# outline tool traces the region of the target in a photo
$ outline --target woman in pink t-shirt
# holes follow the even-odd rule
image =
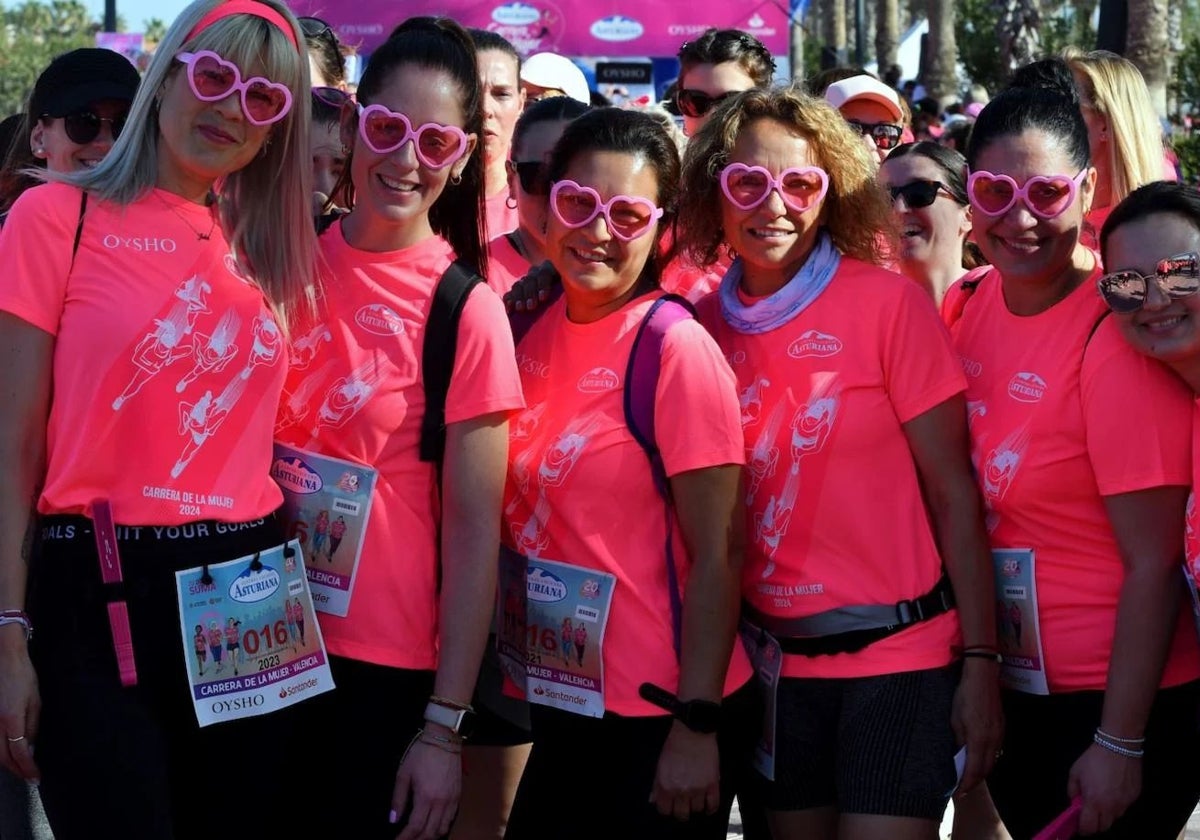
[[[487,272],[481,229],[483,110],[476,51],[469,35],[450,19],[414,18],[402,23],[375,53],[343,118],[343,140],[350,151],[343,179],[351,209],[320,237],[323,292],[315,322],[295,334],[327,333],[307,364],[293,368],[286,383],[277,436],[282,442],[319,454],[370,466],[378,473],[360,546],[350,537],[352,514],[333,512],[327,556],[349,569],[351,552],[360,551],[347,613],[321,615],[321,628],[338,688],[313,704],[314,728],[337,721],[344,734],[321,746],[319,755],[334,772],[306,811],[314,835],[412,839],[445,835],[458,807],[462,778],[462,743],[495,596],[499,521],[509,414],[523,406],[510,332],[498,297],[482,283],[470,289],[458,320],[454,362],[445,401],[443,461],[421,460],[421,428],[427,409],[423,350],[436,288],[454,261],[476,275]],[[303,611],[294,609],[300,645],[305,645]]]
[[[589,110],[588,106],[568,96],[554,96],[531,104],[521,115],[514,130],[510,158],[506,163],[508,178],[508,202],[515,205],[519,222],[516,228],[509,232],[488,232],[493,237],[489,245],[489,286],[502,296],[534,265],[542,263],[546,258],[543,249],[547,209],[546,198],[545,168],[549,152],[568,123]]]
[[[867,150],[833,108],[794,89],[744,92],[691,139],[684,161],[683,244],[701,264],[711,263],[723,246],[739,254],[717,292],[700,302],[700,313],[737,375],[747,456],[746,507],[747,559],[742,578],[744,636],[765,662],[782,662],[782,677],[774,687],[773,769],[760,764],[763,801],[776,836],[895,836],[934,838],[955,780],[954,755],[959,745],[967,746],[966,787],[985,776],[1001,736],[996,677],[994,600],[980,507],[967,456],[963,377],[928,295],[911,281],[880,268],[880,232],[892,229],[889,209]],[[968,659],[960,667],[953,649],[964,644]]]
[[[286,366],[281,337],[288,319],[310,295],[315,242],[309,213],[308,64],[296,18],[277,0],[199,1],[183,10],[161,41],[111,151],[92,168],[46,175],[50,183],[27,190],[13,206],[0,237],[0,355],[5,401],[0,416],[0,535],[0,615],[18,620],[0,623],[0,763],[28,778],[37,779],[53,832],[63,838],[94,836],[98,826],[115,837],[217,836],[233,825],[249,835],[291,831],[291,814],[268,814],[245,797],[199,813],[181,806],[250,743],[282,743],[294,733],[294,708],[198,729],[193,694],[179,656],[191,657],[192,640],[182,637],[175,573],[235,559],[279,545],[283,534],[273,515],[282,498],[269,473],[274,418]],[[106,502],[125,586],[118,592],[104,586],[97,542]],[[285,798],[286,780],[276,778],[277,757],[245,755],[239,765],[263,779],[256,792],[273,801]],[[22,549],[35,504],[44,538]],[[19,633],[29,619],[39,626],[29,653]],[[206,639],[220,666],[221,636]],[[128,618],[114,608],[110,627],[109,601],[127,606]],[[132,642],[114,647],[114,631]]]
[[[1183,607],[1180,565],[1186,492],[1190,481],[1191,404],[1187,389],[1164,368],[1129,348],[1095,289],[1101,272],[1097,256],[1080,238],[1096,185],[1087,127],[1069,95],[1050,88],[1008,89],[986,106],[975,125],[967,157],[971,172],[968,184],[978,245],[994,267],[977,283],[952,331],[967,377],[972,449],[985,502],[997,578],[1006,584],[998,594],[1010,603],[1011,639],[1005,642],[1005,744],[988,784],[1000,815],[1013,837],[1030,837],[1081,796],[1080,831],[1122,838],[1175,837],[1200,797],[1200,777],[1177,772],[1200,748],[1195,722],[1200,700],[1200,646]],[[1145,312],[1147,338],[1169,335],[1172,318]],[[1147,239],[1153,230],[1144,224],[1129,230]],[[1127,239],[1122,260],[1135,253]]]
[[[505,836],[513,840],[563,837],[724,837],[733,796],[745,773],[752,715],[749,662],[734,644],[738,553],[732,534],[742,451],[732,377],[714,342],[678,303],[658,304],[659,238],[674,205],[679,169],[676,147],[657,119],[640,112],[600,108],[571,122],[554,148],[547,171],[551,191],[545,250],[563,281],[563,296],[545,309],[517,346],[528,409],[513,425],[503,532],[505,573],[528,581],[529,647],[512,650],[511,667],[553,647],[555,633],[561,634],[569,668],[545,657],[525,674],[534,742]],[[655,305],[681,317],[662,327],[657,384],[627,370],[640,326]],[[669,490],[657,490],[650,460],[626,423],[625,401],[653,400],[655,439]],[[604,806],[580,812],[580,791],[594,792]],[[543,581],[563,599],[538,597]]]

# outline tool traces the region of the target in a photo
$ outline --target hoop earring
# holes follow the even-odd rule
[[[508,209],[512,210],[516,210],[518,206],[516,201],[514,197],[510,194],[505,201],[505,205]]]
[[[462,174],[455,174],[450,177],[449,181],[452,185],[457,186],[462,183]]]

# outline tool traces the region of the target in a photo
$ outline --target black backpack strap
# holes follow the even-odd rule
[[[437,464],[439,483],[445,446],[445,406],[455,360],[458,329],[462,311],[471,292],[483,280],[469,268],[456,261],[449,266],[438,282],[433,297],[425,333],[422,352],[422,372],[426,405],[420,434],[420,460]]]
[[[73,241],[69,270],[73,269],[74,262],[79,249],[83,232],[84,221],[88,200],[88,194],[86,190],[81,190],[81,198],[79,216],[77,225]]]
[[[346,214],[344,212],[333,210],[333,211],[314,217],[315,230],[318,236],[322,235],[326,231],[336,222]]]

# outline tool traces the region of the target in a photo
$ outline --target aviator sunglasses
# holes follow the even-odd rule
[[[861,136],[870,136],[879,150],[891,150],[898,145],[904,130],[898,125],[886,123],[865,123],[858,120],[846,120],[850,127]]]
[[[1089,170],[1085,167],[1074,177],[1066,175],[1032,176],[1021,187],[1009,176],[981,170],[971,173],[968,179],[967,189],[972,205],[979,211],[988,216],[998,216],[1006,214],[1021,199],[1031,213],[1045,220],[1056,218],[1066,211],[1074,201],[1080,185]]]
[[[750,166],[740,163],[731,163],[722,170],[720,180],[721,189],[727,199],[737,208],[745,211],[756,208],[765,202],[772,191],[778,191],[785,204],[794,211],[803,213],[819,203],[827,193],[829,182],[827,173],[818,167],[787,168],[777,176],[773,176],[766,168],[759,166]]]
[[[108,122],[113,141],[118,138],[125,125],[128,114],[127,110],[118,116],[110,118],[102,117],[90,110],[84,109],[67,114],[62,117],[64,130],[69,140],[78,145],[86,145],[94,141],[99,135],[103,123]],[[46,113],[42,118],[51,118]]]
[[[204,50],[195,53],[181,52],[174,57],[188,68],[187,78],[190,88],[197,99],[208,102],[223,100],[236,91],[240,96],[242,110],[248,121],[257,126],[270,125],[284,118],[291,108],[292,98],[290,90],[285,86],[262,77],[253,77],[243,81],[239,68],[212,51]]]
[[[679,89],[676,94],[676,103],[679,110],[683,115],[692,118],[699,118],[704,116],[723,100],[742,92],[743,91],[728,91],[720,94],[710,95],[696,89]]]
[[[904,198],[906,205],[909,209],[921,209],[932,205],[940,193],[944,191],[950,198],[956,198],[946,185],[938,181],[919,179],[900,186],[887,187],[893,203],[900,197]]]
[[[390,154],[412,140],[418,161],[431,170],[439,170],[459,160],[466,151],[468,140],[467,135],[459,127],[429,122],[415,128],[407,116],[378,104],[364,106],[360,103],[357,107],[360,116],[358,132],[368,147],[377,154]]]
[[[577,229],[589,225],[599,214],[603,216],[612,235],[618,239],[627,242],[640,237],[652,230],[655,224],[665,212],[646,197],[619,195],[613,197],[607,202],[602,201],[597,191],[572,180],[562,180],[554,183],[550,193],[550,205],[555,218],[569,229]]]
[[[1150,281],[1154,281],[1163,294],[1173,300],[1188,297],[1200,290],[1200,258],[1195,251],[1170,257],[1158,262],[1153,276],[1146,276],[1132,270],[1120,271],[1104,275],[1098,282],[1099,292],[1110,309],[1118,313],[1132,313],[1143,307],[1148,293]]]

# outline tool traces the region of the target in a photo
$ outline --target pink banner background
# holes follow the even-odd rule
[[[403,18],[418,15],[448,15],[466,26],[492,30],[510,40],[524,56],[545,50],[576,57],[674,57],[682,43],[712,26],[743,29],[761,40],[776,55],[787,55],[788,24],[786,3],[767,0],[742,4],[711,0],[515,0],[407,0],[402,4],[389,0],[290,0],[290,6],[298,15],[313,15],[327,21],[346,44],[358,45],[361,52],[369,54]]]

